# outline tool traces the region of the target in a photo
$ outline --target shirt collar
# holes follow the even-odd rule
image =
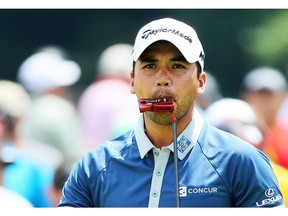
[[[189,151],[193,148],[197,141],[204,124],[204,120],[197,109],[194,109],[194,114],[192,120],[185,129],[177,138],[178,158],[181,160],[186,156]],[[145,133],[144,124],[144,118],[143,114],[141,114],[135,129],[135,135],[141,158],[143,159],[146,154],[153,148],[155,147],[151,142]],[[173,143],[166,147],[168,148],[173,152],[174,152],[173,145]]]

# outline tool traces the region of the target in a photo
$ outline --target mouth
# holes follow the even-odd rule
[[[174,109],[174,101],[172,97],[164,97],[158,98],[158,97],[156,98],[146,98],[138,99],[139,104],[140,112],[152,111],[155,112],[172,112]]]
[[[153,100],[157,100],[157,102],[168,103],[173,103],[175,106],[176,101],[174,97],[169,95],[170,96],[164,95],[166,96],[162,95],[164,96],[159,96],[154,98],[153,96]]]
[[[156,98],[152,98],[147,101],[150,103],[162,103],[171,102],[172,99],[173,101],[175,100],[171,97],[158,97]]]
[[[168,100],[169,102],[171,99],[175,102],[176,102],[174,93],[169,89],[157,89],[156,92],[155,90],[151,96],[151,99],[156,99],[160,101],[158,102],[164,102]]]

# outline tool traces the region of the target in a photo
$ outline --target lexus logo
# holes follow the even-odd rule
[[[268,197],[272,197],[274,194],[274,189],[270,188],[269,188],[265,191],[265,195]]]

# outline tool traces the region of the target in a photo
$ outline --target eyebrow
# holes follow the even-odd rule
[[[153,56],[142,56],[141,58],[140,56],[140,61],[143,62],[157,62],[158,60]],[[188,63],[184,56],[183,55],[179,55],[179,56],[174,57],[169,60],[173,62],[175,61],[180,62],[184,62]]]
[[[176,61],[183,62],[187,62],[187,61],[183,55],[178,55],[180,56],[177,56],[171,59],[171,61]]]
[[[155,57],[151,56],[142,56],[141,58],[140,56],[140,61],[143,62],[157,62],[157,59]]]

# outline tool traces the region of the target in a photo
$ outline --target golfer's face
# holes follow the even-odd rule
[[[134,77],[131,76],[131,93],[135,93],[138,98],[172,97],[175,102],[175,112],[176,116],[180,117],[186,114],[190,110],[194,102],[195,96],[198,94],[199,82],[197,75],[197,68],[195,63],[192,64],[186,61],[186,60],[180,51],[172,44],[168,42],[163,41],[157,42],[149,46],[142,54],[135,64]]]

